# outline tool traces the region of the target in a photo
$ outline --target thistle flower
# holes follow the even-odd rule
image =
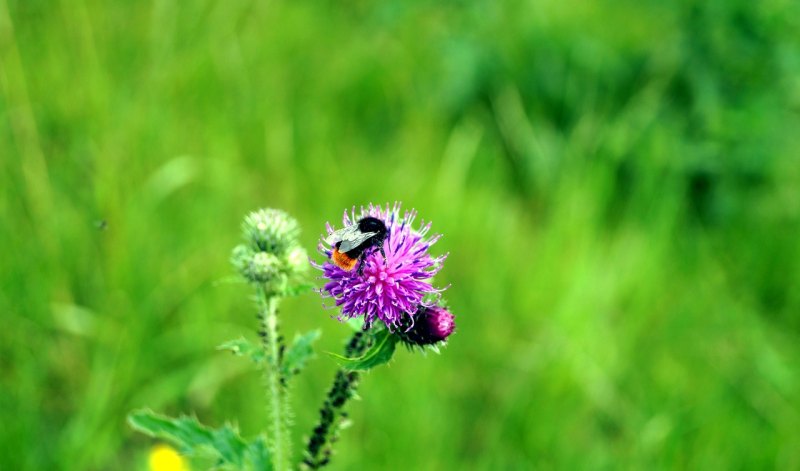
[[[389,231],[383,243],[384,257],[377,248],[367,253],[360,263],[364,264],[362,275],[357,268],[346,271],[328,261],[321,264],[311,261],[312,265],[323,272],[323,278],[329,280],[320,291],[323,297],[335,299],[335,305],[341,308],[339,321],[363,315],[366,329],[378,318],[393,332],[406,324],[412,325],[419,306],[431,307],[441,289],[434,288],[430,283],[431,278],[440,270],[447,255],[432,257],[427,251],[440,238],[440,234],[428,236],[431,224],[422,223],[416,230],[412,226],[417,214],[415,210],[406,211],[400,216],[400,204],[396,203],[391,207],[387,204],[385,208],[371,204],[356,214],[355,208],[344,212],[343,223],[345,227],[353,225],[360,219],[370,216],[382,220]],[[333,248],[325,244],[323,239],[317,249],[330,260]],[[335,231],[330,224],[326,224],[327,236]]]
[[[453,332],[455,328],[454,315],[441,306],[427,307],[421,305],[414,318],[414,323],[403,330],[398,331],[398,335],[402,341],[411,346],[415,345],[418,346],[433,345],[445,341]]]
[[[269,288],[278,289],[285,284],[289,276],[300,274],[306,270],[305,262],[299,263],[298,259],[307,259],[305,252],[298,244],[299,226],[296,220],[283,211],[269,208],[252,212],[246,216],[242,225],[242,231],[245,242],[234,248],[231,258],[231,262],[240,274],[250,282],[268,285]]]

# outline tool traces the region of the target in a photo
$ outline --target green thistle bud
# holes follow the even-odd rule
[[[242,226],[243,233],[245,238],[253,250],[267,252],[277,255],[284,255],[289,248],[296,245],[299,232],[299,226],[296,220],[283,211],[275,209],[268,208],[256,211],[247,215]]]
[[[282,259],[273,254],[265,252],[256,252],[244,245],[239,245],[233,251],[231,259],[232,263],[243,277],[249,281],[255,283],[281,283],[285,277],[286,266]]]
[[[265,252],[257,252],[252,259],[248,271],[249,278],[262,282],[270,281],[278,277],[283,275],[284,265],[280,258],[272,254]]]

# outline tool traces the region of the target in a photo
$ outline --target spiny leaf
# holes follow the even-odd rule
[[[223,461],[240,466],[243,464],[247,447],[245,441],[239,436],[238,432],[226,425],[218,429],[212,430],[213,440],[213,447],[220,455]]]
[[[313,356],[312,344],[321,336],[321,330],[314,330],[302,335],[297,335],[283,357],[283,361],[281,367],[282,375],[287,378],[298,373],[304,367],[307,360]]]
[[[228,425],[215,429],[200,424],[196,418],[184,416],[173,418],[157,414],[149,410],[140,410],[130,413],[127,420],[133,428],[150,436],[169,441],[178,446],[186,455],[192,455],[196,453],[202,448],[209,448],[215,452],[221,461],[239,467],[243,466],[248,447],[237,431]]]
[[[240,356],[248,357],[257,364],[260,365],[265,361],[266,357],[264,350],[259,346],[261,345],[254,344],[248,340],[242,337],[242,338],[231,340],[224,343],[217,347],[218,350],[227,350],[232,351],[235,355]]]
[[[247,459],[250,469],[257,471],[271,471],[273,467],[269,450],[265,436],[259,434],[253,441],[248,444],[247,451]]]
[[[211,444],[213,440],[213,435],[210,430],[203,426],[195,419],[186,416],[176,419],[156,414],[149,410],[139,410],[128,415],[128,423],[135,429],[148,435],[170,441],[189,453],[198,447]]]
[[[367,370],[386,363],[392,358],[398,339],[399,338],[387,330],[383,330],[374,334],[372,346],[360,357],[353,358],[349,358],[333,353],[328,353],[337,358],[345,369],[353,371],[356,370]]]

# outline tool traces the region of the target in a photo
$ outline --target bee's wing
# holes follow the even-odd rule
[[[355,237],[361,233],[358,229],[358,225],[353,225],[340,229],[332,233],[325,238],[325,243],[331,246],[340,241],[343,241]]]
[[[364,233],[357,230],[354,234],[350,235],[346,238],[342,239],[341,245],[338,250],[341,252],[347,252],[357,247],[367,240],[371,237],[377,234],[377,232],[370,232]]]

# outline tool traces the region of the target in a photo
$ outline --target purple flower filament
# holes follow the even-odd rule
[[[404,316],[412,322],[419,306],[429,306],[434,303],[426,301],[427,295],[437,294],[443,290],[432,287],[430,280],[441,268],[447,254],[433,258],[427,251],[441,238],[439,234],[428,237],[431,225],[423,223],[416,231],[412,226],[417,214],[414,210],[404,212],[400,217],[400,204],[396,203],[391,207],[387,204],[385,208],[371,204],[357,215],[354,207],[350,212],[344,211],[343,223],[346,228],[364,217],[371,216],[383,220],[389,232],[383,244],[385,259],[377,247],[370,248],[360,263],[364,263],[363,274],[359,276],[357,268],[347,272],[330,262],[332,248],[320,241],[317,249],[329,259],[322,264],[311,261],[313,266],[321,270],[328,281],[320,291],[323,297],[335,299],[335,305],[341,308],[339,321],[364,315],[365,325],[370,326],[379,318],[392,332],[403,323]],[[329,224],[325,224],[328,235],[334,232],[334,228]]]

